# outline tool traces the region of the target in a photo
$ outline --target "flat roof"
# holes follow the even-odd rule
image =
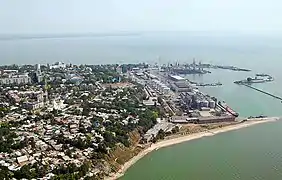
[[[190,88],[190,85],[186,82],[175,82],[174,84],[179,88]]]
[[[200,122],[202,120],[222,120],[232,118],[236,119],[234,118],[236,117],[229,115],[231,116],[227,115],[229,116],[215,116],[205,117],[201,117],[199,118]]]
[[[182,77],[177,75],[168,75],[172,78],[173,78],[177,80],[184,80],[186,79]]]

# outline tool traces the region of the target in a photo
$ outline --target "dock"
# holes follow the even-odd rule
[[[255,90],[262,93],[272,97],[278,99],[282,101],[282,97],[280,97],[278,96],[263,90],[257,88],[247,84],[242,84],[245,86]]]

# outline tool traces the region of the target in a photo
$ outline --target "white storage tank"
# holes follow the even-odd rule
[[[209,102],[209,107],[211,108],[215,108],[215,101],[211,100]]]
[[[205,100],[203,101],[203,105],[201,106],[205,107],[209,107],[209,101]]]

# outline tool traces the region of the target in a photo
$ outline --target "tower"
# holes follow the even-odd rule
[[[196,66],[195,58],[193,58],[193,63],[192,67],[193,65],[193,70],[195,70]]]
[[[36,77],[36,80],[39,84],[42,80],[42,75],[41,71],[40,64],[36,64],[36,69],[35,73]]]
[[[41,68],[40,64],[36,64],[36,71],[40,71],[41,70],[40,66]]]

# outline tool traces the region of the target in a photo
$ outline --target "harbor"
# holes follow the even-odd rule
[[[174,64],[169,64],[166,66],[162,66],[163,71],[170,71],[170,73],[178,75],[198,74],[201,75],[213,73],[209,70],[212,69],[221,69],[235,71],[249,72],[251,71],[250,69],[235,67],[237,66],[227,65],[215,65],[206,63],[202,63],[201,61],[196,62],[196,61],[194,58],[192,63],[185,63],[181,64],[177,62]]]
[[[143,158],[129,169],[121,179],[159,179],[167,177],[172,173],[171,166],[177,166],[179,170],[179,174],[175,177],[179,179],[185,179],[188,167],[189,174],[196,179],[208,179],[206,175],[199,177],[198,173],[193,174],[193,168],[198,169],[206,168],[214,172],[218,172],[216,167],[224,168],[228,167],[224,177],[233,177],[234,168],[226,165],[227,160],[231,165],[238,166],[242,166],[246,163],[249,156],[249,151],[244,151],[244,149],[251,149],[255,142],[255,146],[260,148],[261,154],[253,154],[255,157],[272,156],[266,153],[267,149],[261,142],[269,142],[267,137],[271,136],[271,139],[279,141],[279,137],[274,137],[272,129],[279,134],[281,127],[281,121],[274,122],[268,121],[272,123],[259,124],[245,129],[237,129],[236,132],[227,132],[214,136],[210,133],[205,135],[202,139],[184,143],[167,148],[157,148],[158,150],[151,153]],[[243,79],[251,75],[251,73],[245,72],[240,72],[217,69],[211,69],[211,73],[202,75],[189,75],[185,76],[179,75],[185,79],[179,78],[181,80],[187,80],[200,83],[213,82],[217,81],[222,83],[222,87],[205,87],[197,86],[202,92],[226,101],[230,107],[240,113],[239,117],[235,119],[242,119],[242,124],[250,122],[257,121],[273,116],[281,116],[280,111],[281,103],[273,98],[261,94],[247,88],[243,85],[239,86],[233,82],[237,79]],[[279,83],[280,77],[274,72],[270,75],[275,78],[274,82],[264,83],[260,86],[266,86],[266,90],[270,92],[275,92],[276,83]],[[198,167],[196,163],[190,163],[193,159],[203,158],[203,157],[214,160],[211,164],[201,163]],[[246,160],[241,164],[230,156],[226,157],[221,156],[227,152],[238,155]],[[157,166],[162,166],[166,173],[162,172],[155,172]],[[224,179],[223,175],[214,173],[212,176],[218,179]],[[239,173],[246,179],[249,178],[243,175],[250,171],[242,169]],[[165,77],[161,80],[170,87],[169,83],[173,84],[172,80],[167,81]],[[270,145],[271,149],[276,148],[276,142]],[[262,136],[261,132],[270,133],[269,136]],[[218,142],[224,142],[224,145],[218,147]],[[265,72],[270,73],[261,69],[257,70],[257,72]],[[198,151],[204,146],[205,150]],[[241,143],[237,146],[234,142]],[[259,177],[265,177],[263,173]],[[217,155],[219,151],[221,155]],[[171,158],[175,158],[172,162]],[[261,172],[269,172],[267,170]],[[176,153],[180,155],[175,156]],[[254,174],[256,172],[251,170]],[[142,176],[140,174],[147,174]],[[180,87],[178,90],[182,90]]]
[[[128,76],[138,83],[145,85],[146,96],[143,101],[144,104],[150,106],[154,105],[157,106],[162,106],[165,114],[169,122],[176,124],[206,124],[211,123],[234,122],[239,113],[232,109],[226,102],[217,100],[220,98],[212,96],[201,91],[198,87],[215,86],[222,86],[223,84],[219,82],[215,83],[199,83],[172,73],[171,69],[160,69],[156,67],[152,68],[148,68],[144,69],[138,68],[133,69]],[[176,66],[182,66],[177,64]]]
[[[199,66],[202,68],[217,69],[222,69],[235,71],[239,71],[250,72],[251,70],[249,69],[236,67],[234,66],[227,66],[221,65],[205,64],[200,64]]]

